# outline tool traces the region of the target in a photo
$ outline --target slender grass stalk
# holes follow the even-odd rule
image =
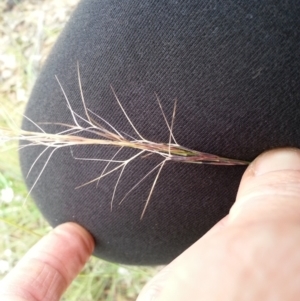
[[[135,159],[143,154],[156,154],[161,156],[163,160],[135,185],[126,194],[120,203],[146,178],[154,171],[158,169],[158,171],[147,199],[141,218],[144,216],[147,207],[162,169],[167,161],[195,164],[228,165],[246,165],[250,162],[227,158],[187,148],[178,144],[174,136],[173,131],[177,101],[175,101],[171,123],[170,125],[164,112],[160,100],[156,94],[156,98],[169,132],[169,141],[166,143],[158,143],[145,139],[140,133],[134,125],[126,112],[113,88],[111,88],[115,98],[120,108],[136,134],[138,139],[132,137],[128,138],[123,135],[112,125],[104,119],[86,107],[81,82],[81,78],[78,63],[77,65],[78,81],[80,90],[81,98],[85,114],[85,116],[80,116],[73,110],[66,94],[60,82],[56,76],[56,78],[65,98],[73,120],[73,124],[55,123],[65,127],[65,130],[54,134],[48,133],[42,128],[42,124],[37,124],[26,116],[23,116],[36,127],[37,131],[26,131],[13,126],[9,128],[0,128],[0,141],[9,141],[14,140],[30,142],[24,147],[42,145],[46,147],[33,163],[29,172],[47,149],[52,148],[52,151],[29,192],[30,193],[36,184],[54,152],[58,149],[65,147],[84,145],[106,145],[119,148],[118,150],[110,160],[82,158],[76,158],[74,159],[103,161],[107,163],[100,176],[76,188],[78,188],[95,182],[99,183],[102,178],[111,173],[121,170],[115,186],[113,192],[111,203],[112,207],[118,184],[127,165]],[[115,160],[116,155],[124,148],[130,148],[139,150],[139,152],[128,159],[123,161]],[[118,163],[117,167],[109,169],[110,163]],[[97,138],[89,138],[85,136],[86,133],[92,134]]]

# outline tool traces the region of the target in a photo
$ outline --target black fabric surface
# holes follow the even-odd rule
[[[298,0],[283,1],[267,0],[254,1],[222,0],[203,1],[131,0],[123,1],[101,0],[85,0],[80,3],[57,42],[42,71],[34,88],[25,114],[36,122],[60,122],[72,124],[72,118],[55,76],[59,78],[73,108],[79,115],[84,115],[78,83],[76,65],[78,60],[80,66],[82,85],[87,107],[120,130],[137,137],[117,103],[111,90],[112,85],[133,123],[145,138],[158,142],[168,142],[169,134],[155,98],[155,92],[159,95],[167,116],[171,118],[174,98],[179,99],[174,130],[175,139],[182,145],[193,149],[235,159],[252,160],[263,151],[276,147],[292,146],[300,147],[300,65],[299,52],[300,4]],[[119,205],[120,199],[148,172],[162,160],[158,155],[137,159],[126,168],[118,186],[112,210],[110,204],[119,171],[101,179],[97,188],[96,183],[74,189],[100,175],[106,162],[78,160],[73,157],[110,159],[116,151],[114,147],[82,146],[56,150],[32,191],[32,195],[44,216],[54,226],[67,221],[73,221],[82,225],[92,233],[96,241],[95,255],[111,261],[143,265],[168,263],[202,236],[219,220],[226,215],[234,201],[239,182],[245,168],[237,166],[206,166],[168,162],[162,171],[143,219],[140,218],[155,175],[151,175]],[[21,150],[20,155],[24,176],[44,148],[37,146]],[[34,184],[50,153],[50,148],[38,160],[27,179],[29,189]],[[57,132],[63,129],[60,125],[42,125],[48,131]],[[122,150],[117,158],[126,158],[137,152],[133,150]],[[25,119],[22,126],[27,129],[35,128]]]

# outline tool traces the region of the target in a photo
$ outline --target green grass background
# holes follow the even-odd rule
[[[10,126],[10,122],[3,112],[8,112],[12,119],[19,125],[28,98],[33,85],[43,63],[70,15],[79,0],[23,0],[7,1],[1,0],[0,6],[0,126]],[[29,196],[26,200],[27,192],[19,167],[17,151],[17,143],[4,143],[0,138],[0,253],[0,279],[4,277],[33,244],[42,236],[51,230]],[[135,300],[138,293],[142,287],[156,272],[157,268],[125,266],[109,263],[96,258],[92,258],[61,300],[76,301],[98,301],[102,300],[115,301]]]

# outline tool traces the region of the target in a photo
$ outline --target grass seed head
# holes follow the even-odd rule
[[[83,160],[108,161],[100,176],[85,183],[78,188],[95,182],[98,184],[102,178],[111,173],[120,170],[120,173],[113,191],[111,205],[112,207],[118,184],[125,169],[128,164],[138,157],[147,154],[159,154],[162,158],[162,162],[145,175],[138,183],[128,191],[120,203],[146,178],[153,172],[158,169],[158,171],[145,204],[141,217],[143,217],[162,169],[167,161],[171,161],[183,163],[198,164],[225,165],[246,165],[250,162],[227,158],[186,148],[178,144],[174,136],[173,132],[177,101],[175,101],[173,110],[171,123],[169,123],[162,107],[161,103],[157,94],[156,98],[169,132],[169,139],[167,143],[158,143],[145,139],[135,126],[122,105],[116,93],[111,86],[112,92],[120,108],[137,136],[137,138],[131,137],[127,138],[123,135],[114,126],[97,114],[87,108],[81,83],[79,65],[77,64],[78,81],[79,85],[82,103],[84,110],[85,116],[81,116],[72,109],[71,104],[58,78],[56,78],[61,89],[73,120],[73,124],[55,123],[63,127],[62,131],[55,133],[48,133],[43,128],[43,124],[38,124],[24,115],[24,117],[35,126],[36,131],[29,131],[17,128],[12,121],[11,126],[7,128],[0,128],[0,141],[5,142],[13,140],[24,141],[28,143],[25,147],[40,145],[46,146],[46,150],[52,148],[51,152],[43,167],[29,192],[30,193],[39,179],[54,152],[59,148],[80,145],[108,145],[119,149],[110,160],[103,160],[100,158],[73,158]],[[127,160],[119,161],[115,160],[116,155],[124,148],[130,148],[139,150],[139,152]],[[45,151],[45,149],[33,163],[29,171],[29,173]],[[116,167],[110,168],[110,163],[118,163]],[[93,134],[93,138],[88,138],[86,134]]]

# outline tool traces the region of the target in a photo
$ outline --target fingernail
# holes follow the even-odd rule
[[[256,176],[262,175],[273,171],[288,170],[300,170],[300,150],[295,148],[287,148],[285,149],[278,149],[266,152],[258,157],[252,164],[252,168]]]

